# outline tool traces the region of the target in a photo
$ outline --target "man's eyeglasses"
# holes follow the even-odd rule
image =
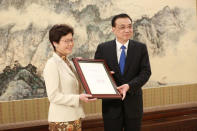
[[[132,26],[130,25],[128,26],[118,26],[116,27],[120,30],[131,29],[132,29]]]

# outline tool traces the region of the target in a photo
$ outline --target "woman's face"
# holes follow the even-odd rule
[[[66,35],[61,37],[61,38],[59,42],[59,43],[54,42],[54,46],[56,47],[56,52],[60,53],[61,54],[66,56],[72,53],[72,49],[74,45],[73,37],[72,33],[70,33]]]

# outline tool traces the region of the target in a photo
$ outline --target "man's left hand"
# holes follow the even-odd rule
[[[124,84],[118,87],[117,88],[121,95],[122,94],[123,95],[122,100],[124,100],[126,96],[126,94],[129,89],[129,85],[128,84]]]

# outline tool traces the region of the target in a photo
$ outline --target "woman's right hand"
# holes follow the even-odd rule
[[[80,100],[87,103],[88,102],[97,100],[97,98],[92,98],[92,95],[88,94],[80,94],[79,99],[80,97]],[[90,100],[90,98],[91,98],[91,99]]]

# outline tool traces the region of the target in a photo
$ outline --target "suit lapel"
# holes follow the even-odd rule
[[[60,73],[64,72],[62,73],[67,73],[71,76],[76,79],[75,75],[70,68],[64,61],[62,58],[55,53],[53,53],[53,56],[55,60],[58,65],[58,69]]]
[[[71,75],[74,79],[75,77],[75,75],[67,64],[60,58],[59,62],[58,62],[60,70],[60,72],[62,72],[66,71],[65,74],[66,72],[70,74],[70,77]]]
[[[132,59],[133,57],[134,59],[134,50],[135,52],[134,47],[136,45],[133,44],[131,40],[129,40],[129,44],[128,47],[126,60],[125,64],[124,73],[124,75],[126,71],[127,72],[129,68],[129,67],[131,64],[130,63]]]
[[[117,57],[117,51],[116,47],[117,49],[116,45],[116,41],[114,40],[112,44],[112,48],[109,50],[112,50],[112,54],[111,57],[112,55],[112,60],[115,70],[114,69],[115,72],[120,74],[120,70]]]

